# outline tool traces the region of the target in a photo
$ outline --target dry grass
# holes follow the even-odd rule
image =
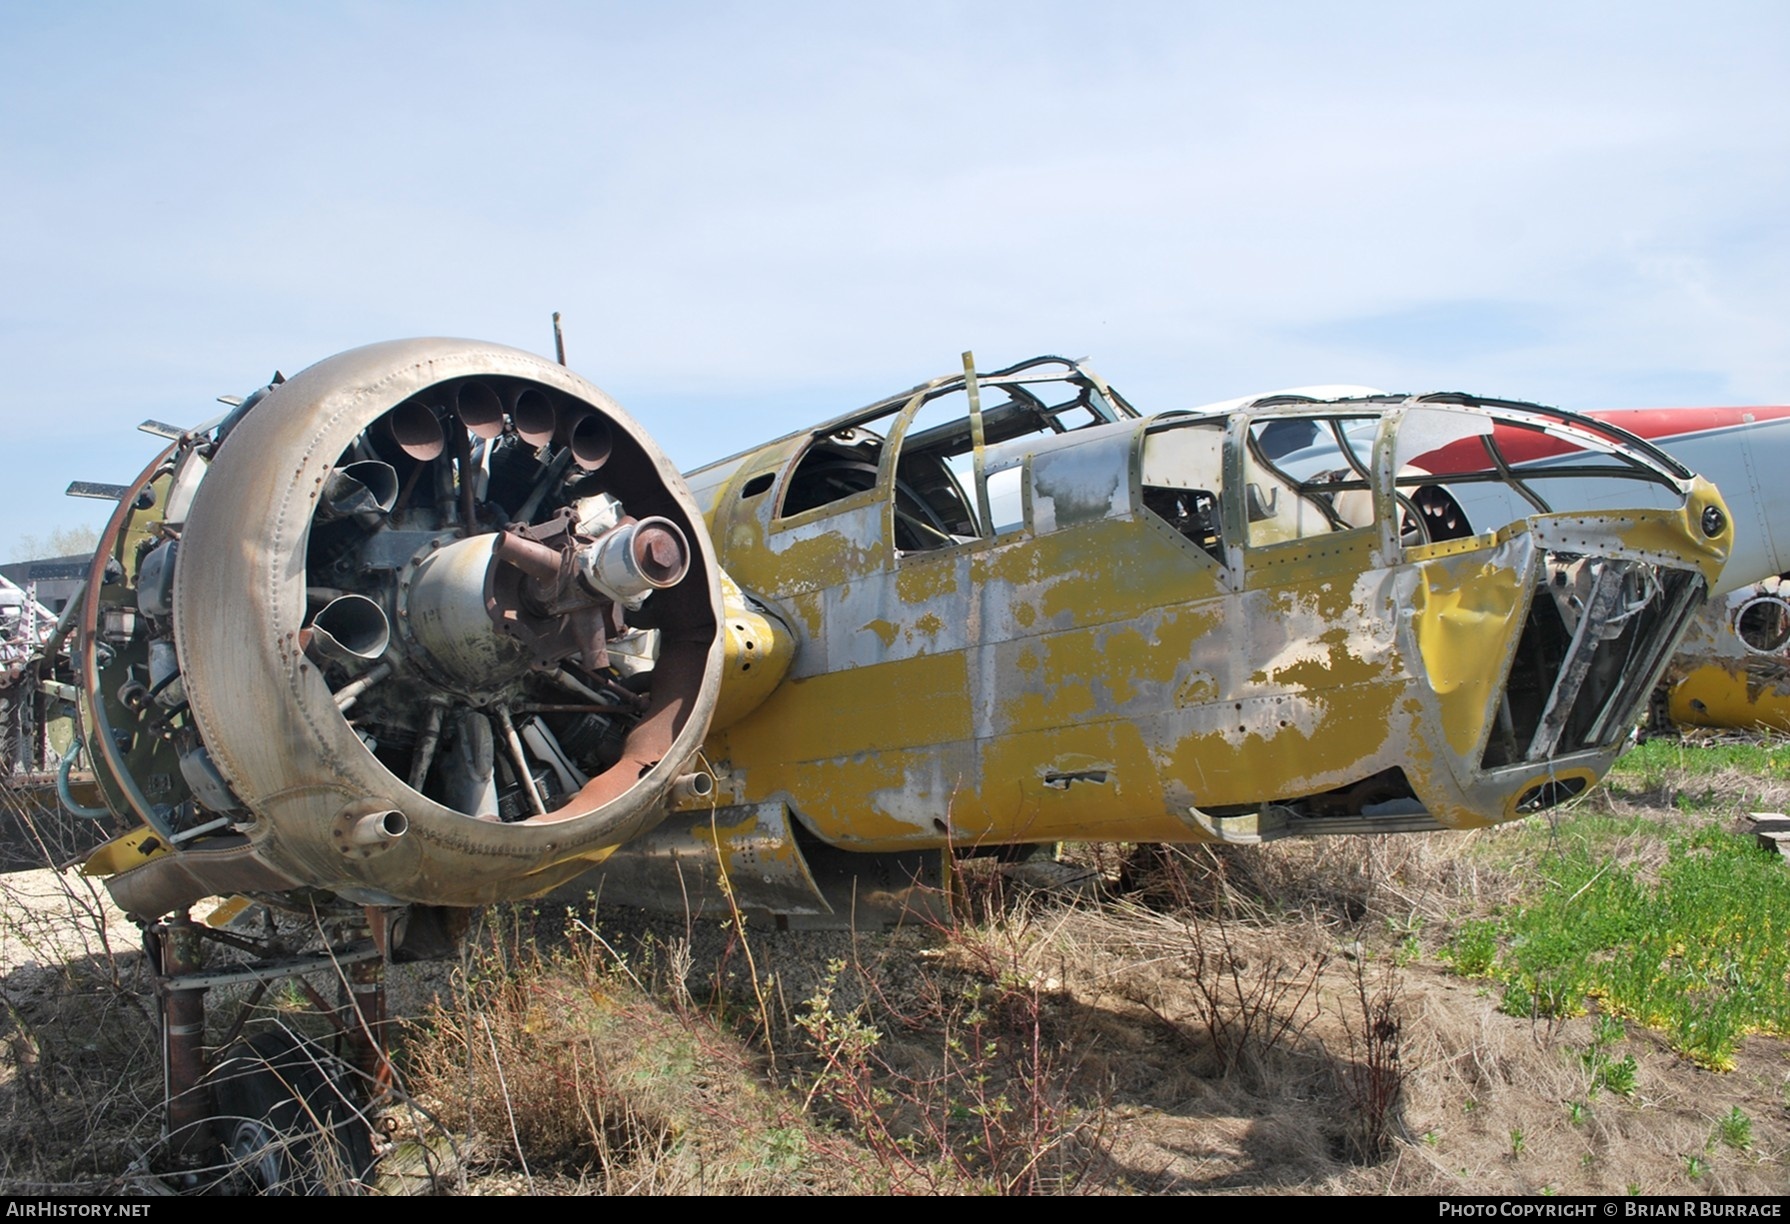
[[[822,1140],[796,1109],[762,1082],[757,1055],[729,1029],[724,1016],[696,1007],[684,988],[675,948],[662,967],[647,955],[631,965],[579,922],[554,951],[545,950],[512,911],[477,934],[451,991],[409,1027],[402,1044],[408,1087],[433,1115],[463,1135],[474,1167],[508,1169],[536,1192],[759,1194],[824,1184],[800,1166],[810,1145]]]
[[[102,1193],[128,1186],[129,1169],[159,1144],[160,1056],[154,1005],[134,950],[135,933],[92,881],[47,867],[0,874],[0,1174],[0,1186],[17,1193]],[[0,788],[0,812],[12,861],[54,861],[66,847],[52,839],[53,826],[40,806]]]
[[[1442,951],[1466,922],[1486,919],[1535,878],[1535,865],[1567,829],[1602,821],[1605,854],[1643,867],[1665,861],[1660,826],[1782,804],[1785,784],[1732,769],[1680,768],[1662,754],[1553,820],[1471,834],[1365,838],[1181,851],[1099,846],[1084,853],[1108,883],[1099,900],[1017,894],[992,867],[971,869],[975,919],[864,937],[603,913],[496,912],[454,973],[393,975],[397,998],[417,980],[434,988],[400,1041],[401,1080],[420,1107],[398,1123],[397,1138],[427,1137],[435,1118],[453,1135],[460,1171],[433,1189],[468,1193],[1225,1192],[1394,1193],[1783,1193],[1789,1137],[1790,1042],[1751,1037],[1730,1073],[1707,1072],[1674,1055],[1656,1035],[1597,1016],[1529,1019],[1500,1013],[1498,987],[1454,974]],[[8,1187],[114,1188],[140,1151],[155,1159],[154,1030],[138,1001],[132,957],[108,954],[97,932],[66,961],[8,968],[0,1104]],[[77,926],[93,921],[79,900],[49,927]],[[12,939],[49,940],[14,921]]]

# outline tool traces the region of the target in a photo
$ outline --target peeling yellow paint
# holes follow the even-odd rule
[[[885,648],[891,646],[901,631],[899,626],[893,622],[883,619],[878,619],[863,625],[863,631],[874,633]]]
[[[1133,503],[1136,494],[1112,483],[1102,518],[1065,482],[1066,513],[1041,534],[1022,531],[907,556],[895,553],[871,498],[855,495],[771,529],[744,554],[721,562],[783,608],[803,645],[799,665],[768,700],[708,743],[732,803],[783,802],[826,842],[866,850],[1060,839],[1197,840],[1209,835],[1189,810],[1235,812],[1266,804],[1371,805],[1411,795],[1437,823],[1466,826],[1509,816],[1537,763],[1488,771],[1479,759],[1526,609],[1532,560],[1547,548],[1704,569],[1719,565],[1727,539],[1703,539],[1697,521],[1708,486],[1694,486],[1684,510],[1535,516],[1478,536],[1407,548],[1382,523],[1229,552],[1224,564]],[[1581,751],[1561,768],[1602,772],[1616,751],[1613,743]],[[1381,488],[1374,504],[1387,513],[1397,503]]]
[[[1424,581],[1416,588],[1417,604],[1413,611],[1416,637],[1430,687],[1439,698],[1441,726],[1452,750],[1467,758],[1482,745],[1522,619],[1517,612],[1526,599],[1526,575],[1479,553],[1458,559],[1436,559],[1419,565]]]
[[[956,567],[947,560],[928,558],[907,561],[895,570],[896,595],[904,603],[912,606],[956,591],[957,585]]]
[[[786,626],[755,608],[731,577],[722,573],[724,662],[721,689],[710,725],[712,731],[727,728],[757,706],[776,688],[790,669],[795,653],[795,643]]]
[[[1673,722],[1683,725],[1742,728],[1763,727],[1776,730],[1790,729],[1790,687],[1781,682],[1762,684],[1755,682],[1743,667],[1710,664],[1693,669],[1670,687],[1668,701],[1668,713]]]

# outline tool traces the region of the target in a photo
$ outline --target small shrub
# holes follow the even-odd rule
[[[1353,995],[1345,1005],[1350,1056],[1341,1080],[1344,1094],[1350,1108],[1347,1137],[1355,1158],[1366,1163],[1380,1159],[1389,1150],[1397,1128],[1403,1099],[1405,1074],[1402,1061],[1400,998],[1401,983],[1396,964],[1387,964],[1378,983],[1370,987],[1365,960],[1354,961]]]
[[[1468,978],[1489,976],[1493,971],[1497,954],[1497,923],[1487,920],[1474,920],[1462,924],[1444,951],[1452,961],[1457,974]]]
[[[1717,1132],[1722,1143],[1733,1150],[1745,1152],[1752,1148],[1752,1120],[1737,1106],[1733,1106],[1729,1113],[1719,1120]]]

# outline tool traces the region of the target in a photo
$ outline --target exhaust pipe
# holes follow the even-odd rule
[[[495,391],[482,382],[469,382],[459,387],[456,398],[456,412],[461,422],[473,435],[488,441],[501,435],[504,429],[504,412],[502,403]]]
[[[559,441],[569,449],[576,464],[584,471],[594,471],[602,467],[609,459],[613,446],[613,436],[608,422],[599,414],[587,409],[578,409],[563,415],[559,420],[556,435]]]
[[[517,391],[510,404],[510,416],[515,432],[526,444],[537,449],[547,444],[554,438],[556,415],[553,405],[546,395],[532,388],[524,387]]]
[[[398,496],[399,482],[395,469],[384,461],[364,460],[347,464],[334,470],[325,482],[315,517],[318,522],[331,522],[350,517],[365,529],[375,529],[390,513]]]
[[[375,662],[385,653],[390,641],[390,624],[382,608],[373,600],[359,594],[345,594],[332,600],[319,611],[311,623],[307,651],[319,659],[335,663],[353,673]]]
[[[395,407],[385,416],[383,425],[391,439],[405,455],[420,463],[437,459],[445,450],[446,438],[440,422],[430,406],[411,399]]]

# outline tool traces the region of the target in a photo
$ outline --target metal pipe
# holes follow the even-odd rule
[[[438,703],[431,703],[423,733],[418,742],[407,784],[414,790],[421,791],[439,743],[445,707]]]
[[[369,959],[350,965],[348,976],[349,999],[354,1013],[347,1027],[346,1036],[351,1061],[358,1071],[368,1079],[376,1093],[384,1091],[392,1083],[392,1068],[386,1055],[383,1038],[387,1009],[383,959]]]
[[[368,689],[391,674],[392,666],[389,662],[380,664],[361,678],[346,685],[335,693],[334,699],[339,711],[345,714]]]
[[[674,802],[699,801],[709,799],[715,792],[715,778],[704,770],[683,775],[676,779],[672,787],[670,797]]]
[[[204,1083],[205,1062],[204,1045],[205,986],[193,984],[179,985],[185,976],[197,973],[203,962],[203,947],[197,926],[185,912],[159,928],[157,965],[161,979],[165,1085],[169,1139],[178,1147],[192,1152],[209,1151],[213,1142],[209,1121],[213,1111],[208,1087]]]
[[[80,805],[73,800],[69,780],[69,775],[74,761],[83,747],[83,742],[76,738],[61,760],[57,775],[57,793],[63,808],[75,817],[92,820],[109,819],[112,815],[109,809],[102,807],[97,808]]]
[[[594,702],[600,702],[604,701],[604,695],[586,685],[563,667],[554,671],[553,678],[564,687],[590,699]]]
[[[399,485],[396,471],[390,464],[376,460],[350,463],[338,468],[330,474],[321,492],[315,516],[318,522],[327,522],[350,517],[365,529],[373,529],[390,514],[397,500]]]
[[[525,524],[530,522],[553,483],[562,478],[573,457],[570,449],[562,449],[548,465],[517,514],[516,520]]]
[[[354,820],[347,830],[347,840],[350,845],[363,849],[381,848],[402,837],[408,830],[408,821],[403,812],[395,809],[369,812]]]
[[[488,385],[474,381],[461,386],[456,397],[456,412],[464,426],[479,438],[488,440],[502,435],[504,424],[504,410],[500,398]]]
[[[551,441],[555,430],[556,413],[551,402],[540,390],[525,386],[518,389],[510,403],[511,422],[517,436],[525,443],[537,449]]]
[[[231,825],[233,820],[229,817],[221,817],[211,821],[175,834],[168,839],[172,843],[178,844]]]
[[[599,414],[586,408],[562,416],[557,424],[556,437],[572,455],[580,467],[586,471],[595,471],[606,463],[613,449],[613,434],[608,422]]]
[[[462,536],[469,536],[476,531],[476,514],[473,483],[474,471],[468,434],[460,424],[455,424],[451,431],[455,452],[456,468],[458,473]]]
[[[496,705],[494,711],[512,753],[519,776],[536,815],[546,815],[546,808],[535,782],[519,736],[506,706]]]
[[[527,703],[520,703],[515,706],[515,712],[527,714],[554,713],[597,713],[614,715],[624,713],[622,708],[614,704]]]
[[[353,670],[371,664],[383,655],[390,643],[390,622],[378,603],[362,595],[349,593],[333,600],[317,613],[310,626],[309,653]]]
[[[409,400],[392,409],[383,419],[384,426],[393,441],[403,453],[420,462],[434,460],[444,452],[446,440],[441,423],[432,408],[415,400]]]
[[[493,545],[493,556],[546,583],[556,582],[561,572],[562,554],[536,541],[530,540],[513,531],[504,531]]]
[[[618,712],[643,705],[644,697],[609,677],[599,675],[592,677],[623,704],[610,707]],[[553,678],[564,686],[594,701],[605,701],[605,695],[583,683],[566,669],[562,667],[553,674]]]

